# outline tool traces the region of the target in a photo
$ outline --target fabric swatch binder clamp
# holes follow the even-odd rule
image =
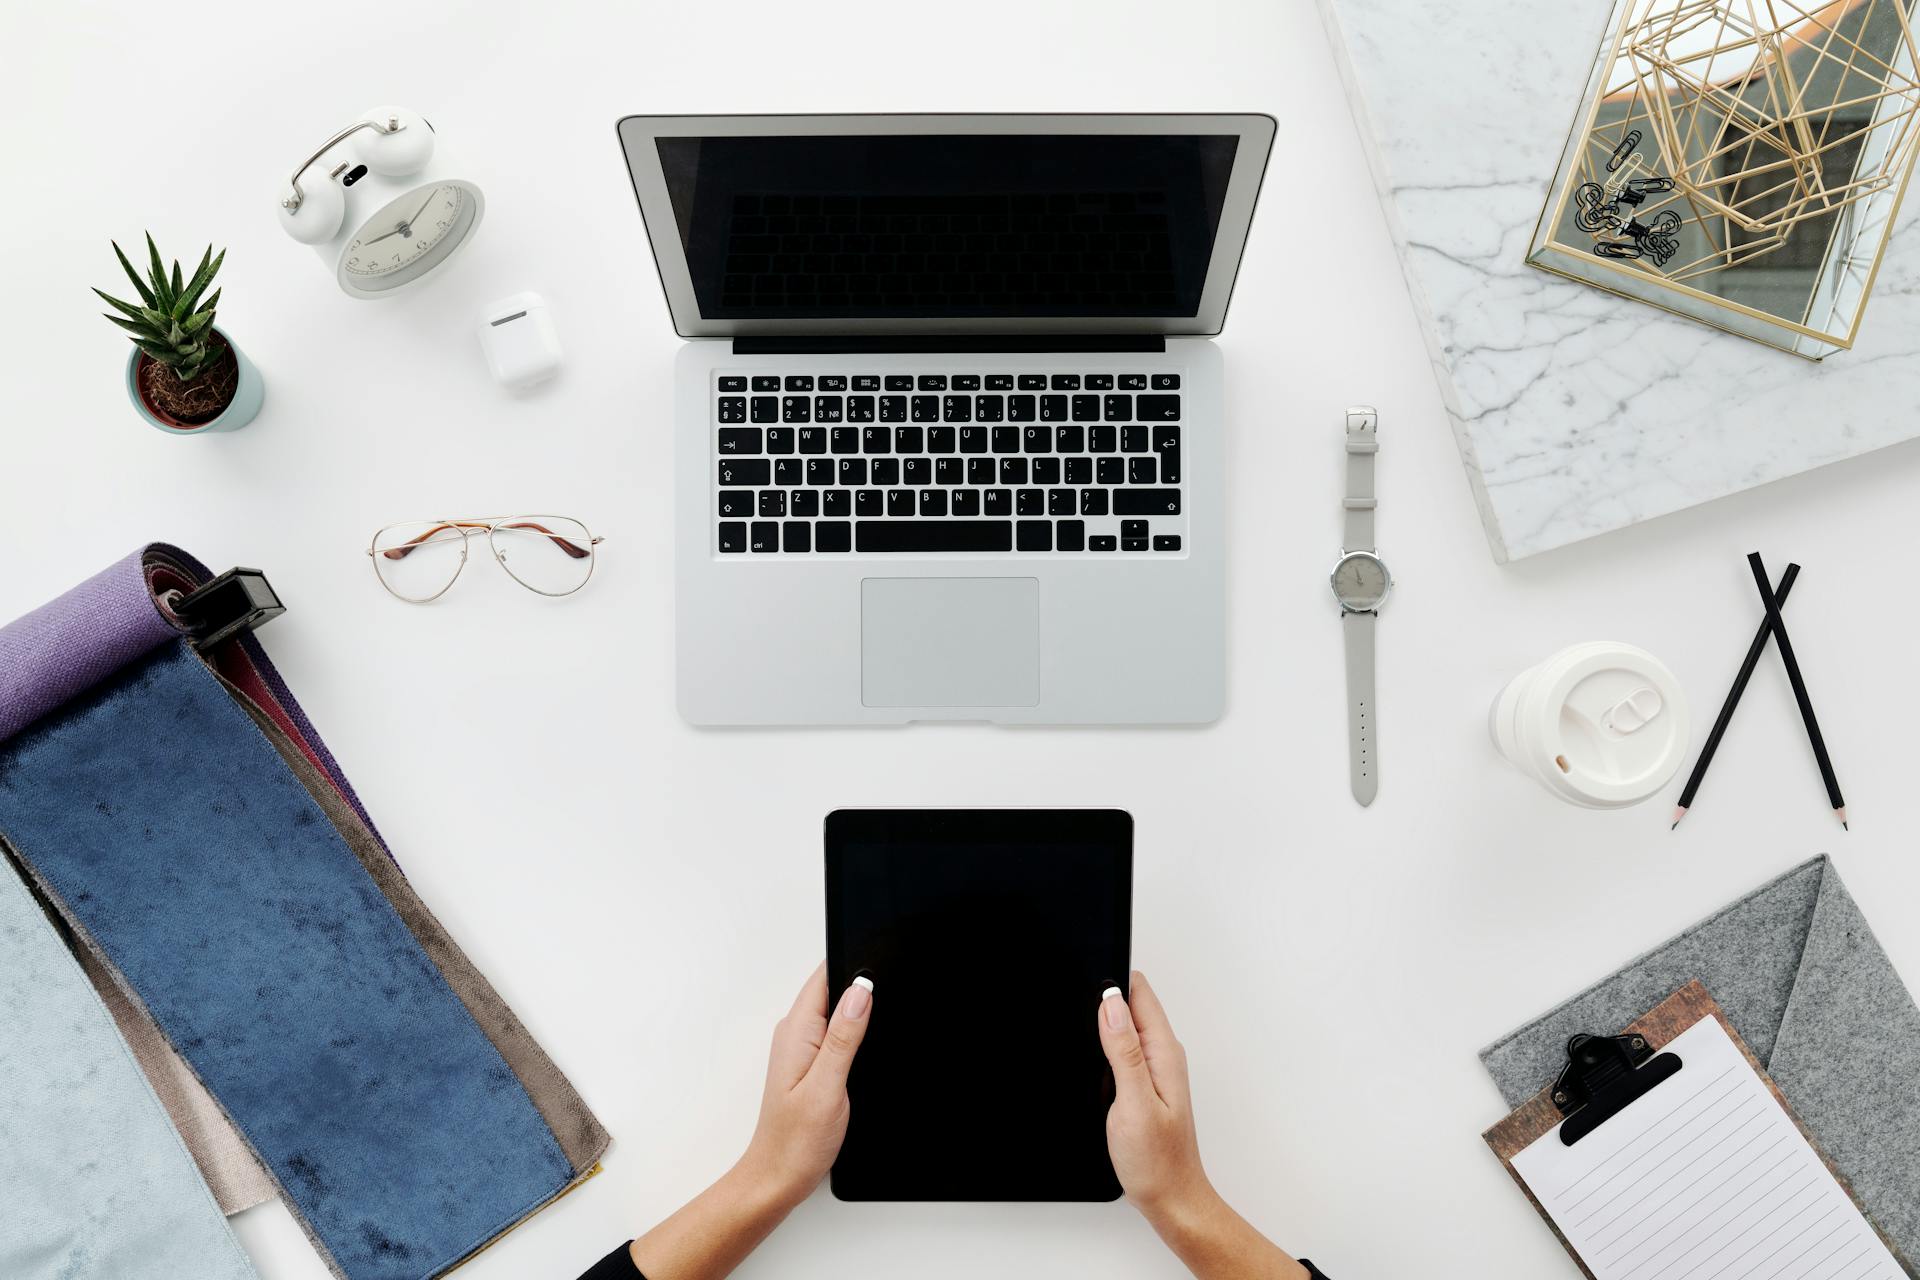
[[[204,652],[242,632],[251,632],[287,611],[261,570],[236,566],[183,595],[176,587],[163,592],[159,601],[180,621],[195,649]]]
[[[1570,1038],[1567,1051],[1569,1060],[1552,1087],[1550,1100],[1566,1119],[1560,1129],[1560,1141],[1568,1147],[1576,1144],[1620,1112],[1680,1072],[1683,1065],[1679,1056],[1671,1052],[1656,1053],[1643,1036],[1632,1034],[1610,1037],[1579,1034]]]

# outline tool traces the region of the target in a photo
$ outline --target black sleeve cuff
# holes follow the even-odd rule
[[[581,1276],[579,1280],[646,1280],[631,1259],[630,1246],[633,1242],[629,1241],[621,1245],[598,1262]]]

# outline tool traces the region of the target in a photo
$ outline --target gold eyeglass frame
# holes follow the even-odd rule
[[[550,514],[523,514],[510,516],[447,518],[396,522],[377,529],[365,552],[380,584],[393,597],[406,603],[429,603],[442,597],[458,580],[467,562],[470,541],[484,530],[493,558],[515,583],[532,592],[551,598],[561,598],[576,593],[590,581],[598,559],[594,549],[605,539],[592,533],[582,520]],[[546,591],[530,584],[512,570],[493,536],[500,529],[531,529],[553,540],[571,558],[588,560],[587,572],[578,585],[561,592]],[[448,530],[461,535],[460,560],[446,584],[430,596],[418,597],[403,595],[391,585],[380,571],[378,557],[401,559],[437,535]],[[534,522],[545,520],[568,520],[587,534],[585,547]],[[399,547],[380,548],[380,538],[389,531],[422,524],[431,526]]]

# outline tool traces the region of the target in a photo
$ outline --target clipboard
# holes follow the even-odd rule
[[[1806,1141],[1909,1277],[1920,1275],[1873,1220],[1853,1188],[1802,1121],[1704,986],[1695,979],[1614,1036],[1579,1035],[1570,1040],[1567,1065],[1558,1078],[1481,1136],[1588,1280],[1595,1276],[1514,1166],[1515,1157],[1566,1121],[1561,1138],[1571,1146],[1605,1124],[1634,1101],[1654,1091],[1684,1068],[1677,1058],[1661,1051],[1682,1033],[1709,1016],[1716,1020]]]

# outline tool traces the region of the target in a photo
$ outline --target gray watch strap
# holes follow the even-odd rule
[[[1358,406],[1349,409],[1346,416],[1347,492],[1344,501],[1345,513],[1343,551],[1375,551],[1375,460],[1377,452],[1377,412],[1370,407]]]
[[[1350,712],[1350,777],[1353,797],[1363,806],[1369,805],[1378,793],[1378,758],[1375,697],[1375,628],[1377,614],[1370,612],[1342,612],[1348,697]]]

